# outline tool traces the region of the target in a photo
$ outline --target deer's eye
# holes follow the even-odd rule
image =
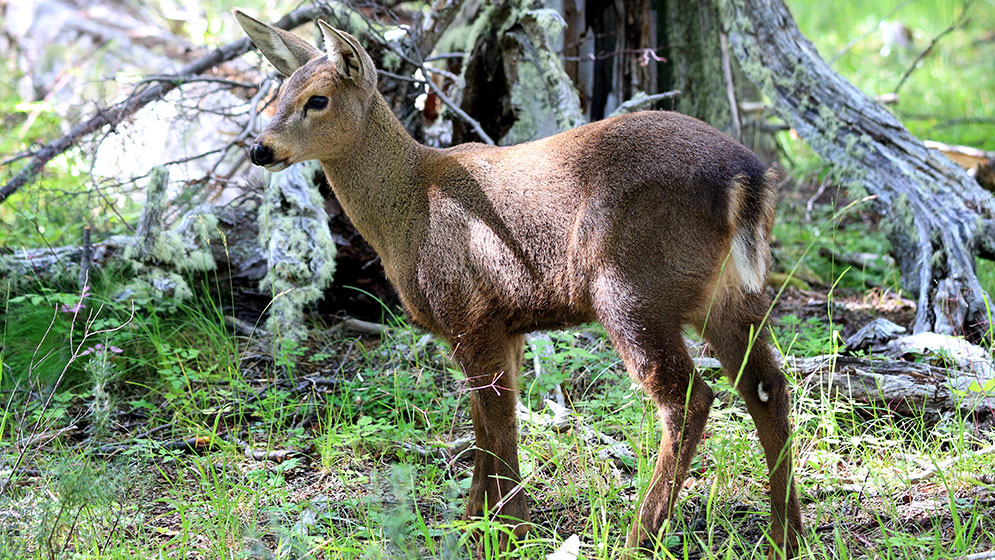
[[[327,107],[329,99],[323,96],[311,96],[308,100],[305,106],[305,109],[321,110]]]

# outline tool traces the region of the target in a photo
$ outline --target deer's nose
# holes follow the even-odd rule
[[[265,166],[273,163],[274,157],[273,151],[262,143],[256,142],[250,146],[249,151],[250,160],[254,165]]]

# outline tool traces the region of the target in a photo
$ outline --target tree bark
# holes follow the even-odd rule
[[[875,101],[832,70],[818,54],[816,48],[800,32],[783,0],[718,0],[723,21],[728,27],[729,43],[746,75],[765,93],[777,113],[791,125],[832,168],[839,180],[855,194],[866,193],[873,195],[874,208],[885,217],[887,233],[902,274],[904,288],[917,296],[917,310],[913,332],[932,331],[947,334],[966,334],[975,339],[987,331],[986,296],[975,274],[974,255],[994,245],[987,226],[994,215],[992,197],[960,168],[910,134],[896,118]]]
[[[480,12],[468,44],[473,46],[466,57],[461,83],[464,87],[457,97],[463,110],[479,122],[484,132],[498,143],[509,144],[544,137],[585,123],[577,93],[553,48],[563,22],[552,10],[537,9],[533,0],[509,0],[491,4]],[[480,136],[460,121],[453,120],[453,143],[481,140]]]
[[[721,42],[720,35],[722,27],[717,6],[712,1],[696,2],[684,2],[666,0],[660,3],[660,9],[664,11],[665,23],[661,31],[666,49],[664,54],[668,68],[663,88],[681,91],[675,108],[678,112],[694,116],[731,135],[737,136],[738,120],[733,118],[735,108],[726,94],[729,84],[723,71]]]
[[[680,2],[673,0],[654,0],[654,5],[660,13],[657,43],[664,46],[660,53],[667,61],[660,65],[659,80],[659,91],[675,90],[680,92],[674,109],[705,121],[747,145],[768,162],[776,161],[779,154],[776,138],[768,126],[764,113],[742,113],[739,108],[742,101],[750,102],[761,99],[760,92],[742,72],[728,42],[718,6],[715,0],[695,2]]]

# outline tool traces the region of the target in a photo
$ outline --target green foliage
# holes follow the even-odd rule
[[[530,340],[525,352],[526,375],[523,379],[523,399],[529,400],[539,406],[544,396],[551,392],[554,388],[563,384],[580,372],[585,373],[601,369],[606,359],[611,360],[607,347],[601,353],[594,353],[584,344],[587,340],[582,332],[561,330],[548,333],[549,339],[537,338]],[[599,325],[591,327],[591,331],[586,333],[587,338],[593,336],[591,332],[599,333],[604,336],[603,331]],[[538,359],[541,375],[537,375],[533,365]]]
[[[840,331],[822,317],[809,317],[803,321],[794,314],[781,316],[772,330],[773,342],[781,350],[782,354],[803,357],[810,357],[829,354],[839,350],[842,345]]]
[[[774,260],[772,280],[774,285],[785,283],[801,288],[835,286],[842,289],[859,289],[876,288],[898,292],[901,288],[901,280],[897,266],[889,255],[890,244],[876,217],[868,215],[871,199],[850,197],[838,187],[822,162],[814,166],[798,168],[791,172],[796,179],[787,183],[781,190],[781,197],[773,227],[771,247]],[[839,260],[856,256],[864,260],[861,265],[855,265]],[[809,149],[799,143],[788,147]]]
[[[909,2],[902,0],[887,0],[876,2],[823,2],[815,0],[789,0],[788,4],[802,32],[815,44],[823,58],[829,60],[842,52],[833,67],[868,95],[880,95],[893,92],[901,77],[933,39],[958,19],[966,5],[968,12],[963,24],[940,40],[912,73],[899,92],[899,103],[892,108],[915,136],[952,144],[962,144],[995,151],[995,72],[991,72],[991,62],[995,57],[995,43],[983,37],[995,26],[995,11],[988,2],[964,2],[960,0],[936,0],[928,2]]]

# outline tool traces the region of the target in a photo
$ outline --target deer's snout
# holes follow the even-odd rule
[[[274,152],[268,147],[258,141],[250,146],[249,151],[250,160],[254,164],[260,166],[268,166],[274,162]]]

